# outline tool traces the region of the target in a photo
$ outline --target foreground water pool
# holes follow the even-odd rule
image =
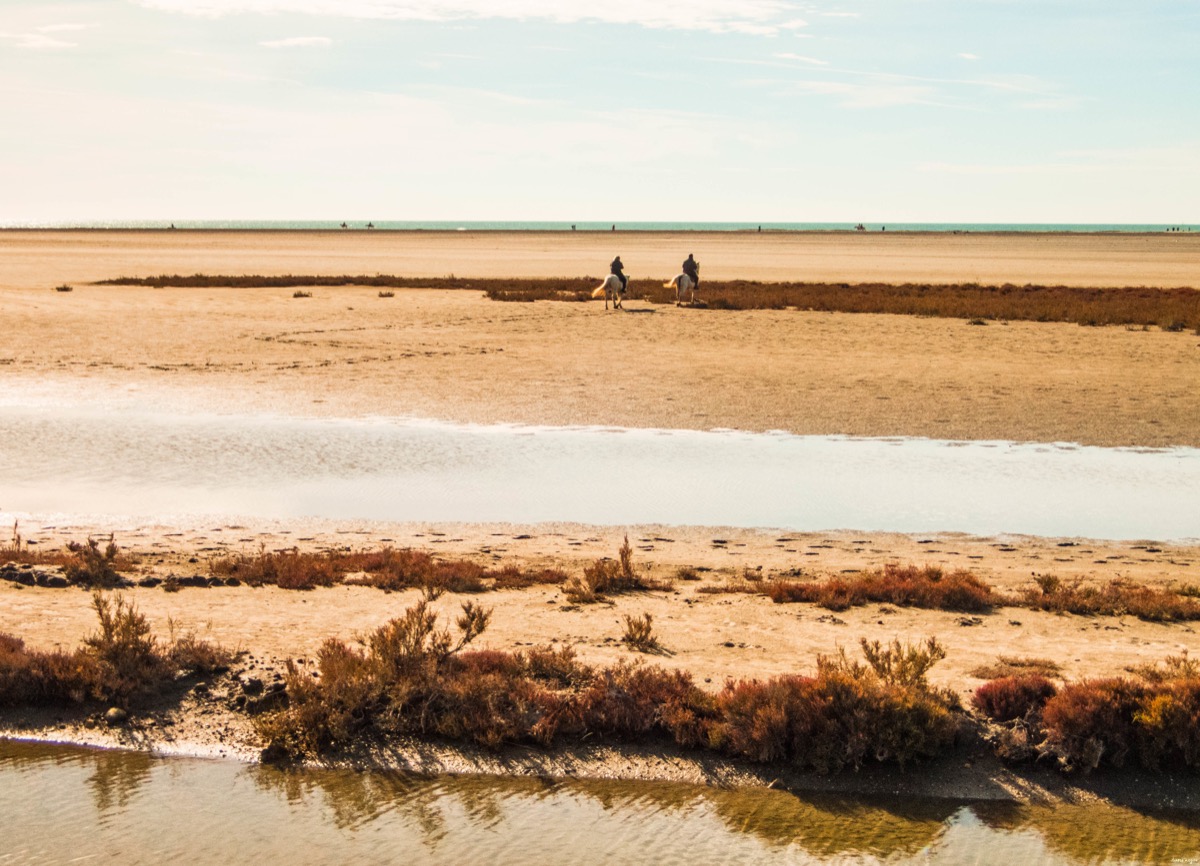
[[[802,436],[745,432],[459,425],[396,419],[338,420],[254,416],[159,413],[127,409],[0,404],[0,509],[9,513],[55,513],[155,516],[225,514],[272,518],[320,517],[410,521],[519,522],[569,521],[605,525],[648,523],[781,528],[799,530],[951,531],[1170,540],[1200,537],[1200,449],[1155,450],[1085,447],[1070,445]]]
[[[823,864],[846,863],[938,864],[1158,864],[1196,862],[1200,855],[1200,815],[1181,813],[1150,814],[1111,806],[1036,807],[943,800],[804,797],[771,790],[730,791],[669,784],[598,781],[563,782],[475,777],[417,779],[379,772],[284,771],[254,766],[0,740],[0,815],[4,815],[0,863],[42,864],[115,860],[123,864],[333,863],[492,864],[517,866],[647,864]]]

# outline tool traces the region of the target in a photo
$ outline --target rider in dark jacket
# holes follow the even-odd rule
[[[627,285],[628,279],[623,272],[623,264],[618,254],[610,265],[610,272],[621,280],[622,288],[623,292],[627,290]]]
[[[698,288],[699,279],[698,274],[698,263],[690,252],[688,257],[682,264],[682,271],[689,276],[693,282],[694,286]]]

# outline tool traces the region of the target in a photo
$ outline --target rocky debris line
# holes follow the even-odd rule
[[[6,580],[20,585],[53,588],[64,588],[72,586],[89,586],[85,581],[72,581],[61,566],[42,566],[9,562],[0,566],[0,580]],[[161,587],[169,591],[184,588],[203,588],[241,585],[241,581],[234,577],[227,578],[198,575],[182,575],[171,574],[164,576],[149,575],[138,579],[122,578],[113,584],[107,584],[105,588],[124,589],[137,587],[146,588]]]
[[[68,587],[70,583],[60,566],[37,566],[25,564],[6,563],[0,567],[0,580],[5,580],[26,586],[57,587]]]

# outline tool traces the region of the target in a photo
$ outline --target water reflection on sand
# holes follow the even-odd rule
[[[298,864],[332,862],[494,863],[498,864],[729,863],[833,863],[837,862],[1082,864],[1190,862],[1200,857],[1200,815],[1150,814],[1113,806],[1036,806],[944,800],[801,797],[773,790],[723,790],[661,783],[458,777],[429,779],[344,770],[291,770],[0,741],[0,814],[4,814],[7,857],[18,862],[56,862],[83,856],[119,856],[124,863],[151,863],[177,857],[192,863],[249,862],[259,858]]]

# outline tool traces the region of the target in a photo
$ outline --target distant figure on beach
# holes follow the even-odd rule
[[[621,282],[623,294],[627,289],[628,279],[623,272],[623,265],[619,255],[610,263],[610,273],[618,277]]]
[[[866,230],[865,226],[861,223],[860,223],[855,226],[855,230],[859,232],[861,232],[866,231]]]
[[[369,222],[366,227],[368,229],[374,229],[374,225],[373,222]]]
[[[698,271],[698,263],[694,258],[693,254],[689,253],[687,259],[683,262],[681,267],[684,274],[691,278],[693,285],[698,289],[699,280]]]
[[[342,228],[340,229],[346,229],[349,227],[348,226],[346,222],[342,222],[340,227]]]
[[[611,230],[615,232],[616,228],[614,223]]]
[[[571,230],[574,231],[576,230],[576,224],[572,224],[571,226]]]
[[[176,228],[173,222],[170,225],[170,229],[173,230]]]

